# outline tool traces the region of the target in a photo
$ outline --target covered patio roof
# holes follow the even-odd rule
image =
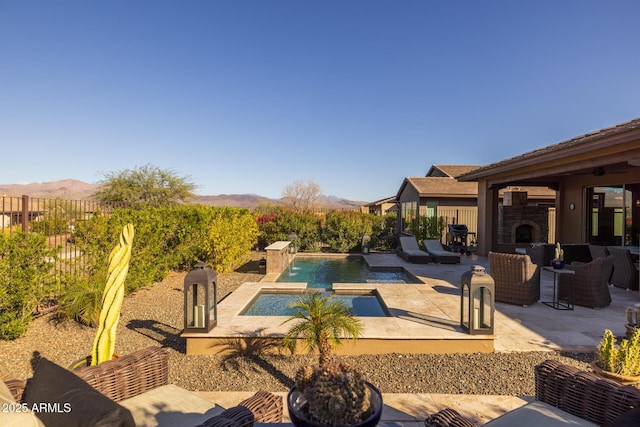
[[[594,212],[588,189],[610,187],[631,189],[633,203],[626,206],[627,225],[620,225],[635,243],[640,215],[640,199],[636,200],[640,181],[640,117],[617,125],[586,133],[564,141],[496,162],[462,174],[456,178],[459,182],[478,182],[478,225],[479,253],[487,254],[490,250],[508,252],[516,249],[502,241],[498,233],[498,222],[499,190],[512,186],[533,187],[546,187],[556,191],[556,239],[565,243],[585,243],[598,233],[591,228],[598,226],[591,218]]]
[[[486,178],[490,188],[497,184],[499,188],[512,185],[548,186],[557,190],[557,183],[563,178],[569,175],[588,175],[601,176],[607,174],[620,173],[630,166],[640,166],[640,117],[620,124],[584,134],[562,142],[551,145],[487,165],[461,175],[457,177],[460,182],[478,181]]]

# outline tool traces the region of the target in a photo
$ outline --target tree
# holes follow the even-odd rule
[[[301,338],[310,352],[316,350],[319,354],[319,366],[326,366],[331,362],[332,348],[341,344],[341,337],[357,340],[362,334],[363,329],[361,321],[353,315],[343,302],[335,299],[331,296],[323,296],[320,292],[308,291],[301,296],[291,307],[296,311],[285,323],[294,320],[301,320],[293,325],[283,338],[281,345],[293,352],[296,346],[297,339]]]
[[[322,195],[321,188],[316,182],[310,180],[306,182],[299,180],[295,180],[294,182],[286,186],[282,193],[282,195],[293,208],[299,210],[303,210],[312,208],[316,200]]]
[[[147,165],[117,172],[110,172],[105,174],[105,178],[100,182],[101,188],[93,197],[105,202],[118,202],[127,203],[130,208],[157,207],[173,205],[192,196],[192,191],[197,187],[185,177],[180,177],[170,170],[164,170],[149,164]]]

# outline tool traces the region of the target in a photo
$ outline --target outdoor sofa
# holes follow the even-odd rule
[[[611,380],[598,377],[594,373],[580,370],[553,360],[547,360],[535,367],[535,400],[484,424],[487,427],[513,427],[542,426],[546,427],[565,426],[610,426],[627,427],[640,425],[640,390],[630,385],[622,385]],[[474,422],[450,408],[446,408],[428,417],[425,421],[425,427],[477,427]]]
[[[282,397],[261,390],[253,396],[226,410],[195,393],[168,383],[168,351],[158,347],[149,347],[94,366],[81,368],[73,372],[42,357],[37,364],[32,379],[0,381],[0,399],[6,405],[21,405],[36,412],[0,412],[0,426],[38,426],[53,427],[96,426],[125,427],[134,426],[157,427],[181,427],[252,426],[254,422],[269,423],[282,421]],[[38,411],[42,404],[46,405],[46,410]]]
[[[449,251],[445,250],[439,240],[431,239],[427,239],[423,241],[423,243],[426,250],[435,262],[443,264],[455,264],[460,263],[460,255]]]
[[[546,243],[533,243],[528,247],[526,249],[526,254],[530,256],[532,261],[541,267],[545,266],[549,266],[551,261],[555,255],[556,244]],[[589,244],[561,244],[561,247],[564,251],[564,259],[567,265],[576,261],[579,262],[588,262],[592,260]]]
[[[417,242],[416,238],[413,236],[400,236],[399,241],[399,245],[397,249],[397,255],[403,259],[408,262],[413,263],[425,264],[431,262],[432,258],[428,253],[420,249]]]

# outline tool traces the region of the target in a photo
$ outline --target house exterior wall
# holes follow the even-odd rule
[[[640,167],[631,167],[623,173],[610,174],[599,177],[591,175],[579,175],[568,177],[561,183],[561,188],[562,200],[558,205],[557,226],[559,234],[558,241],[569,243],[581,243],[588,240],[587,231],[587,224],[588,200],[586,200],[586,190],[588,187],[601,186],[615,186],[640,182]],[[575,209],[571,210],[568,206],[572,203],[575,204]]]

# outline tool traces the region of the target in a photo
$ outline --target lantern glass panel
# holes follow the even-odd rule
[[[217,321],[217,312],[216,314],[217,301],[216,284],[213,280],[208,283],[209,301],[210,304],[208,308],[209,314],[209,328],[215,326]]]
[[[491,329],[492,325],[491,292],[487,287],[481,287],[475,290],[473,298],[474,306],[473,305],[474,325],[474,329]]]
[[[188,288],[187,303],[188,301],[187,313],[187,327],[204,328],[205,324],[205,287],[199,284],[193,284]]]
[[[465,328],[469,329],[469,287],[465,284],[462,288],[461,316],[461,323]]]

